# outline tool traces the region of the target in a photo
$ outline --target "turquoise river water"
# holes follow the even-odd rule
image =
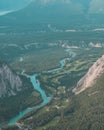
[[[36,90],[40,93],[43,100],[43,102],[38,105],[31,108],[28,108],[21,112],[15,117],[11,119],[8,123],[8,125],[13,125],[26,114],[32,111],[32,110],[36,110],[46,105],[51,101],[52,97],[53,96],[47,97],[47,96],[45,92],[46,91],[42,89],[40,83],[38,79],[36,77],[40,74],[35,74],[31,76],[27,76],[29,79],[30,77],[30,80],[35,90]],[[47,71],[47,73],[49,73],[61,70],[65,66],[66,60],[70,59],[68,58],[66,58],[60,61],[60,67],[52,70]],[[68,49],[66,50],[71,58],[75,57],[76,55],[72,50]]]

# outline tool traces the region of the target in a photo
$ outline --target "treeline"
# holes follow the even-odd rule
[[[31,84],[29,83],[31,82],[26,81],[26,78],[22,77],[23,83],[24,81],[23,86],[24,84],[23,89],[23,90],[16,95],[15,96],[7,97],[6,97],[2,99],[0,99],[0,125],[3,122],[7,121],[14,117],[20,112],[27,108],[27,107],[31,107],[36,105],[41,102],[42,102],[42,100],[40,94],[39,94],[35,91],[34,90]]]
[[[56,124],[58,125],[48,127],[46,130],[104,130],[104,98],[104,75],[100,77],[92,88],[87,89],[87,90],[80,94],[75,97],[74,97],[73,101],[74,105],[75,108],[73,114],[72,112],[72,116],[71,113],[65,115],[65,117]]]

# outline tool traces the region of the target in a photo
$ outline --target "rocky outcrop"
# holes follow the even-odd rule
[[[78,94],[82,92],[86,89],[94,85],[94,84],[98,78],[99,77],[104,73],[104,55],[99,59],[97,60],[89,70],[87,74],[77,83],[77,87],[73,89],[73,92],[76,94]]]
[[[2,97],[16,95],[17,93],[17,92],[21,91],[22,87],[22,82],[19,76],[12,71],[11,70],[8,66],[8,65],[4,63],[0,63],[0,99]]]

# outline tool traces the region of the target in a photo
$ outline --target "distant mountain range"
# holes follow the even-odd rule
[[[19,1],[15,0],[0,0],[0,12],[4,12],[6,13],[8,11],[13,11],[18,10],[25,7],[26,6],[32,1],[30,0],[17,0]],[[0,14],[1,14],[2,13],[0,13]]]
[[[37,24],[46,23],[64,24],[66,23],[81,24],[90,23],[95,24],[104,23],[104,13],[102,5],[104,3],[103,1],[101,5],[101,0],[100,0],[98,4],[98,7],[96,4],[97,4],[97,0],[95,4],[94,2],[90,0],[86,1],[88,2],[84,2],[81,0],[80,1],[74,0],[73,1],[65,0],[58,1],[52,0],[53,1],[45,0],[38,0],[40,1],[35,0],[26,6],[26,7],[8,14],[0,17],[0,24],[32,24],[39,23]],[[93,7],[97,6],[96,8]],[[99,4],[100,2],[100,6]]]

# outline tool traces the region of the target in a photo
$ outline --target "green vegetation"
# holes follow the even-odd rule
[[[25,121],[23,121],[20,123],[24,122],[25,124],[25,128],[29,127],[28,126],[34,130],[64,130],[102,130],[104,129],[104,125],[103,121],[104,117],[104,105],[103,101],[104,97],[104,86],[103,82],[104,76],[103,74],[97,81],[94,86],[88,89],[82,93],[76,96],[72,96],[69,94],[70,99],[69,103],[68,101],[66,106],[64,103],[64,107],[62,107],[61,106],[62,98],[58,102],[58,98],[56,104],[61,107],[58,107],[60,108],[56,107],[56,109],[53,107],[54,108],[50,107],[55,105],[54,104],[53,102],[44,108],[43,109],[43,113],[42,110],[39,110],[38,113],[34,113],[32,116],[32,118],[25,119]]]
[[[46,49],[40,50],[35,52],[29,53],[30,54],[22,57],[23,59],[23,61],[19,61],[19,59],[16,60],[18,61],[13,62],[13,64],[11,65],[13,69],[15,69],[17,71],[22,72],[20,71],[24,70],[28,73],[36,73],[49,70],[55,68],[60,67],[60,63],[59,65],[60,60],[66,58],[64,57],[68,57],[68,54],[60,47],[56,47],[58,48]]]
[[[9,120],[15,116],[21,111],[27,108],[27,107],[31,107],[36,105],[41,102],[42,102],[42,100],[40,96],[40,94],[35,91],[34,91],[33,87],[25,77],[21,77],[23,80],[23,90],[16,95],[17,96],[6,97],[2,99],[0,99],[0,120],[1,124],[3,122],[5,122]]]
[[[104,105],[103,101],[104,97],[103,98],[104,92],[103,94],[104,87],[103,83],[104,75],[101,77],[99,79],[93,87],[88,89],[84,92],[76,96],[72,94],[72,89],[76,84],[80,78],[84,76],[93,63],[104,53],[104,43],[103,45],[104,38],[102,32],[92,32],[88,30],[90,30],[90,26],[85,30],[86,26],[77,26],[76,28],[83,31],[73,33],[71,32],[65,33],[67,32],[53,32],[46,28],[45,32],[40,32],[42,27],[39,26],[34,28],[29,26],[29,27],[18,28],[14,27],[13,28],[9,27],[4,29],[5,30],[0,30],[2,32],[7,32],[2,37],[0,34],[0,46],[1,44],[0,53],[0,59],[6,60],[13,70],[20,73],[24,70],[29,74],[34,74],[42,71],[43,73],[37,77],[41,84],[41,88],[45,90],[47,96],[53,95],[53,98],[51,102],[42,108],[35,111],[35,110],[27,114],[21,119],[18,121],[22,127],[24,129],[28,128],[34,130],[104,130],[103,118],[104,120]],[[0,99],[0,122],[6,121],[13,117],[21,111],[28,107],[34,106],[42,101],[40,95],[35,91],[34,91],[32,86],[29,80],[23,78],[24,82],[24,87],[23,91],[16,96],[8,97],[4,99]],[[65,62],[66,64],[62,70],[50,73],[43,72],[44,70],[45,71],[59,67],[59,61],[67,57],[71,58]],[[71,50],[76,53],[76,57],[72,58],[69,57],[62,45],[67,44],[67,46],[77,46],[77,48],[72,48]],[[102,48],[90,47],[89,44],[90,42],[94,42],[95,44],[100,42],[102,44]],[[3,130],[18,130],[17,126],[13,125],[15,126],[9,127],[6,126]],[[97,25],[92,27],[93,28],[97,27]]]
[[[52,127],[50,127],[46,130],[59,130],[63,129],[68,130],[103,130],[104,128],[104,121],[103,123],[104,115],[104,101],[103,103],[104,95],[104,82],[103,84],[104,75],[101,75],[103,76],[99,78],[93,87],[88,89],[84,92],[78,95],[73,97],[74,109],[75,109],[71,116],[70,113],[65,116],[64,119],[59,121],[56,126]]]
[[[93,49],[89,50],[83,50],[82,51],[74,50],[77,54],[77,56],[73,59],[67,62],[63,70],[55,73],[48,74],[44,74],[38,77],[43,87],[46,91],[48,95],[51,92],[54,97],[54,98],[51,103],[36,112],[30,113],[27,118],[24,118],[18,122],[20,122],[20,124],[24,123],[23,127],[27,128],[29,126],[31,129],[36,130],[64,130],[92,130],[99,130],[97,129],[103,130],[104,126],[103,125],[103,106],[103,96],[102,98],[103,92],[103,80],[104,76],[102,76],[92,88],[90,88],[84,92],[77,96],[74,96],[71,92],[71,87],[75,85],[80,78],[86,73],[88,69],[99,56],[103,54],[103,49],[101,49],[100,48],[100,53],[95,53],[95,55],[91,55],[95,52],[99,51],[98,49]],[[82,56],[83,51],[85,52]]]

